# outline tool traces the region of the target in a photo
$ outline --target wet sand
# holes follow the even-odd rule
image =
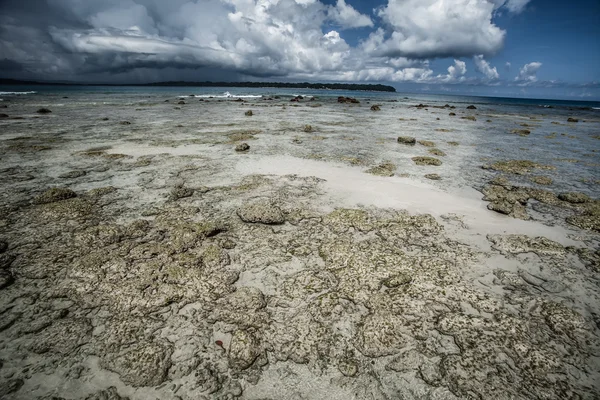
[[[416,102],[371,102],[359,96],[361,104],[338,104],[334,97],[290,103],[289,98],[232,100],[165,97],[109,102],[103,97],[11,98],[0,122],[1,177],[0,217],[0,325],[0,397],[10,399],[151,399],[316,399],[595,398],[600,391],[600,263],[598,223],[598,118],[589,112],[562,109],[523,113],[480,105],[468,111],[466,105],[415,107]],[[487,168],[509,160],[533,160],[536,165],[505,172]],[[434,157],[442,165],[417,165],[414,157]],[[415,137],[415,145],[398,143],[398,136]],[[235,151],[240,143],[248,143],[249,151]],[[52,113],[35,113],[44,106]]]

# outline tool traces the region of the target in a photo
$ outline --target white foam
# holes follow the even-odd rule
[[[226,92],[221,95],[217,95],[213,94],[209,95],[205,95],[183,96],[179,96],[183,98],[187,97],[204,98],[260,98],[264,96],[260,95],[239,95],[231,94],[230,92]]]
[[[15,92],[7,91],[0,91],[0,95],[20,95],[33,94],[38,93],[35,91]]]

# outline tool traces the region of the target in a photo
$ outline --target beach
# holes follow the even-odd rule
[[[57,90],[24,88],[0,94],[0,131],[0,397],[10,399],[522,399],[595,399],[600,391],[600,111],[596,105],[444,96],[287,89],[194,88]]]

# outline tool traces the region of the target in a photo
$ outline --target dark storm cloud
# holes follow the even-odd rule
[[[520,12],[529,0],[389,0],[386,6],[369,15],[358,13],[349,2],[339,0],[330,6],[318,0],[249,1],[245,0],[36,0],[5,0],[0,3],[0,52],[5,59],[2,74],[11,77],[83,81],[96,79],[119,80],[135,71],[144,71],[139,79],[155,76],[159,79],[172,79],[173,71],[219,71],[218,76],[302,79],[411,81],[431,83],[464,82],[466,70],[463,62],[457,60],[448,70],[448,74],[435,75],[426,58],[478,56],[480,65],[488,65],[480,54],[492,54],[502,47],[505,32],[492,23],[493,14],[501,8],[513,12]],[[335,26],[342,31],[357,28],[371,28],[372,32],[357,46],[351,47],[339,32],[323,30],[325,26]],[[496,69],[489,66],[477,70],[488,76]],[[469,6],[469,12],[451,12]]]

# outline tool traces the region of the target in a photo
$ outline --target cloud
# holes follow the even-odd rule
[[[434,58],[472,56],[479,54],[494,54],[503,46],[505,31],[496,26],[492,21],[493,12],[496,8],[495,4],[485,0],[389,0],[387,5],[378,11],[378,16],[385,22],[389,32],[384,34],[384,30],[378,30],[369,37],[365,47],[375,54],[391,56],[401,56],[415,58]]]
[[[349,28],[372,27],[373,23],[370,17],[360,13],[351,6],[346,3],[345,0],[338,0],[335,7],[330,7],[328,11],[328,17],[338,24],[343,28]]]
[[[505,68],[508,72],[511,68],[512,64],[510,62],[506,62],[505,64]]]
[[[488,79],[493,80],[499,79],[499,75],[495,67],[492,68],[488,62],[484,59],[483,55],[478,55],[473,57],[473,59],[477,71],[485,75]]]
[[[542,63],[538,62],[533,62],[526,64],[521,68],[520,67],[519,73],[514,80],[525,84],[530,83],[536,82],[537,78],[536,74],[542,65]]]

